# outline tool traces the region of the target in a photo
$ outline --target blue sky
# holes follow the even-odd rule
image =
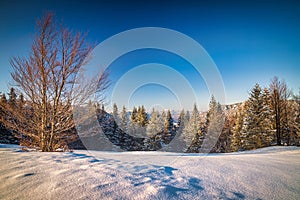
[[[185,34],[194,39],[204,47],[216,64],[222,76],[224,83],[227,103],[233,103],[245,100],[248,96],[248,92],[257,82],[264,86],[268,84],[271,78],[276,75],[285,80],[290,88],[298,92],[300,85],[299,73],[300,69],[300,4],[296,1],[207,1],[203,2],[183,1],[106,1],[0,1],[0,91],[7,91],[7,83],[11,80],[9,73],[11,69],[9,63],[9,56],[26,56],[29,52],[36,21],[47,11],[55,12],[57,19],[63,19],[65,25],[74,30],[88,32],[88,41],[96,44],[118,33],[129,29],[141,27],[162,27],[176,30]],[[187,78],[190,82],[197,94],[199,107],[203,110],[206,108],[210,95],[202,79],[184,59],[170,53],[156,50],[143,50],[132,52],[116,60],[111,67],[111,77],[113,84],[118,82],[119,78],[133,67],[145,63],[153,62],[162,63],[172,67]],[[193,105],[178,105],[174,95],[167,88],[153,84],[140,87],[133,94],[127,106],[137,105],[143,103],[149,108],[154,105],[161,104],[164,108],[178,109],[182,107],[190,109]],[[146,74],[139,74],[140,78]]]

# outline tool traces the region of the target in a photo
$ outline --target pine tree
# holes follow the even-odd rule
[[[136,107],[133,107],[133,108],[130,118],[132,123],[133,121],[133,123],[137,122],[137,111]]]
[[[123,106],[121,114],[121,118],[120,116],[121,120],[120,126],[121,130],[123,130],[125,132],[127,132],[129,120],[126,108],[127,107]]]
[[[163,123],[161,118],[159,112],[154,109],[153,109],[151,113],[151,116],[148,124],[146,130],[148,138],[149,137],[151,137],[157,134],[162,132],[163,128]]]
[[[224,110],[224,121],[222,130],[214,147],[212,151],[211,152],[221,153],[230,152],[230,139],[232,135],[232,129],[234,121],[233,118],[231,111],[230,111],[231,109],[227,107],[225,107]]]
[[[188,124],[189,118],[189,116],[185,116],[190,114],[189,113],[188,111],[187,114],[185,114],[185,112],[183,109],[180,113],[178,120],[178,126],[176,132],[176,140],[178,140],[178,142],[172,148],[177,152],[185,152],[187,148],[188,148],[190,144],[186,144],[185,139],[184,141],[184,136],[183,132],[186,124]]]
[[[15,89],[13,88],[11,88],[9,94],[8,92],[9,100],[8,98],[8,103],[12,108],[16,106],[17,102],[17,96],[15,92]]]
[[[163,140],[165,144],[169,144],[172,139],[173,133],[173,118],[172,118],[170,110],[168,110],[166,115],[164,119],[164,131]]]
[[[119,119],[118,108],[115,102],[113,105],[113,110],[112,115],[114,119],[114,120],[118,125],[119,123],[117,122],[121,121]]]
[[[177,126],[180,127],[181,123],[185,124],[184,123],[185,112],[184,109],[180,112],[179,118],[178,116],[178,121]]]
[[[289,141],[289,145],[300,145],[300,121],[299,117],[300,109],[299,103],[294,99],[294,100],[289,101],[287,107],[288,121],[289,121],[288,125],[290,136]]]
[[[201,143],[200,139],[201,134],[200,125],[200,121],[199,112],[195,103],[194,106],[193,111],[188,123],[186,125],[183,131],[183,137],[186,144],[191,144],[189,147],[188,151],[191,152],[197,152],[200,147]]]
[[[136,107],[133,107],[132,114],[131,112],[130,118],[129,127],[127,131],[127,133],[134,137],[141,137],[140,127],[138,123],[138,111]]]
[[[233,127],[232,128],[232,135],[230,139],[231,139],[230,146],[230,151],[236,152],[242,149],[241,146],[241,132],[243,127],[244,121],[244,117],[245,113],[244,108],[245,104],[244,103],[240,105],[239,105],[237,110],[234,116],[235,118],[235,122]]]
[[[266,88],[264,88],[262,94],[261,99],[262,97],[262,104],[263,106],[260,114],[261,116],[261,120],[260,124],[261,128],[261,138],[262,146],[264,147],[272,145],[275,141],[275,135],[273,130],[274,130],[272,122],[274,117],[273,116],[274,111],[272,110],[271,105],[271,97],[268,89]]]
[[[257,83],[252,90],[251,90],[249,99],[246,103],[246,110],[244,124],[242,132],[242,144],[245,150],[249,150],[259,148],[263,146],[262,141],[262,136],[263,128],[262,124],[263,118],[263,111],[264,107],[263,106],[263,102],[261,88]]]
[[[187,126],[190,120],[190,112],[188,111],[186,111],[184,119],[185,126]]]
[[[129,123],[129,119],[126,108],[127,107],[123,106],[122,111],[120,114],[119,119],[120,119],[119,130],[118,128],[119,134],[119,140],[120,144],[123,148],[121,149],[128,148],[128,141],[126,139],[129,137],[127,136],[126,138],[127,130],[128,132]]]
[[[209,109],[207,113],[206,120],[206,127],[205,138],[201,147],[202,151],[205,152],[216,151],[217,146],[217,142],[219,138],[219,137],[222,133],[224,121],[224,114],[221,107],[220,103],[218,103],[214,96],[212,96],[209,105]]]
[[[145,109],[144,106],[139,107],[141,106],[138,107],[137,116],[137,122],[139,126],[145,127],[148,123],[148,117]]]

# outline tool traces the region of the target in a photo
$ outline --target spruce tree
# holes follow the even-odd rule
[[[153,109],[151,113],[151,116],[148,124],[146,129],[147,135],[148,137],[152,137],[157,134],[161,133],[163,129],[163,123],[161,118],[159,112],[154,109]]]
[[[113,105],[113,110],[112,115],[114,119],[114,120],[117,124],[119,121],[118,107],[117,106],[115,102]]]
[[[296,100],[292,100],[290,101],[289,101],[287,106],[288,122],[289,120],[288,126],[290,135],[289,140],[289,145],[300,145],[300,118],[299,120],[300,107]]]
[[[242,149],[241,146],[241,132],[243,127],[244,121],[244,117],[245,113],[244,108],[245,104],[244,103],[240,105],[239,105],[236,112],[235,112],[234,118],[235,117],[234,127],[233,125],[232,129],[232,135],[230,139],[231,139],[230,146],[230,151],[236,152]]]
[[[133,108],[130,118],[132,123],[133,121],[133,123],[137,122],[137,111],[136,107],[133,107]]]
[[[262,132],[261,133],[261,138],[262,146],[264,147],[272,145],[274,142],[275,144],[275,135],[274,128],[272,122],[274,118],[273,112],[271,105],[271,97],[268,89],[266,88],[264,88],[262,94],[262,104],[263,106],[261,112],[261,122],[260,124]]]
[[[263,146],[262,141],[262,133],[264,129],[262,125],[263,117],[263,110],[264,108],[262,95],[261,88],[257,83],[252,90],[251,90],[249,99],[246,103],[246,110],[244,124],[242,132],[242,144],[245,150],[249,150],[259,148]]]
[[[165,144],[169,144],[172,138],[173,134],[173,118],[172,118],[170,110],[168,110],[166,115],[164,119],[164,132],[163,139]]]
[[[183,109],[180,113],[178,120],[178,126],[176,132],[176,136],[179,141],[176,146],[173,147],[173,149],[177,152],[185,152],[188,147],[191,144],[186,144],[186,141],[184,140],[184,136],[183,132],[186,124],[188,124],[189,119],[189,116],[186,116],[185,112]]]
[[[183,137],[186,144],[191,144],[188,150],[190,152],[197,152],[200,147],[201,139],[200,135],[201,135],[200,125],[200,121],[199,112],[195,103],[194,106],[192,114],[190,117],[189,121],[186,125],[183,131]]]
[[[137,122],[139,126],[145,127],[148,123],[148,118],[147,113],[143,105],[140,108],[140,106],[138,107],[137,116]]]
[[[177,126],[180,127],[181,123],[185,124],[184,123],[185,112],[184,109],[180,112],[179,118],[178,116],[178,121]]]
[[[187,110],[184,117],[184,122],[186,127],[187,126],[190,120],[190,112],[188,111]]]
[[[16,106],[17,102],[17,96],[15,92],[15,89],[12,87],[10,90],[9,94],[8,92],[9,100],[8,98],[8,103],[12,108]]]
[[[121,130],[124,130],[122,131],[127,132],[129,120],[126,108],[127,107],[123,106],[121,114],[121,118],[120,116],[121,120],[120,125]]]
[[[220,104],[215,98],[216,97],[212,96],[209,105],[209,109],[207,113],[206,120],[205,137],[202,143],[201,147],[203,152],[205,152],[216,151],[216,147],[218,139],[222,132],[223,128],[224,119],[224,115]]]
[[[133,107],[133,108],[130,118],[129,127],[127,133],[134,137],[141,137],[140,127],[138,123],[138,111],[136,107]]]

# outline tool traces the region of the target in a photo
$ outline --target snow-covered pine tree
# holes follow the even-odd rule
[[[129,123],[129,119],[125,105],[124,107],[123,105],[122,110],[119,117],[120,121],[119,125],[120,137],[120,142],[123,147],[126,146],[127,149],[128,144],[128,140],[125,140],[129,137],[125,137],[126,135]]]
[[[289,145],[300,145],[300,118],[299,120],[300,107],[296,100],[289,100],[287,106],[288,122],[288,126],[290,135],[289,140]]]
[[[271,97],[268,88],[264,88],[262,94],[262,104],[263,106],[261,112],[261,120],[260,125],[262,130],[261,135],[261,139],[262,147],[265,147],[275,144],[275,131],[273,123],[274,115],[273,116],[274,111],[272,110],[271,103]]]
[[[126,133],[128,128],[129,120],[128,113],[127,115],[127,110],[125,106],[123,106],[120,118],[121,119],[120,122],[120,127],[122,131]]]
[[[187,151],[190,152],[197,152],[201,145],[201,138],[200,121],[199,112],[196,104],[194,104],[194,106],[192,114],[190,117],[189,121],[185,126],[184,130],[183,131],[183,137],[186,144],[192,144],[188,147]]]
[[[177,125],[179,129],[181,123],[185,124],[184,123],[185,112],[184,109],[182,109],[178,118],[178,120]]]
[[[242,145],[245,150],[249,150],[259,148],[263,146],[262,143],[262,136],[263,128],[261,123],[263,120],[263,102],[261,88],[257,83],[252,89],[250,92],[250,96],[246,103],[246,108],[244,123],[242,131]]]
[[[221,153],[230,152],[230,139],[232,135],[232,129],[234,122],[232,110],[230,107],[231,106],[225,106],[224,111],[224,120],[223,127],[216,144],[213,151],[211,152]]]
[[[148,123],[148,117],[145,109],[144,106],[139,106],[137,112],[137,122],[135,124],[137,137],[138,137],[142,138],[146,136],[146,126]]]
[[[176,131],[176,136],[179,141],[180,146],[175,147],[175,150],[178,152],[183,152],[187,149],[188,145],[186,144],[183,136],[183,131],[186,123],[187,125],[188,121],[186,118],[186,115],[184,109],[180,112],[180,114],[178,118],[178,125]]]
[[[142,137],[139,124],[138,125],[139,121],[138,116],[138,111],[136,107],[133,107],[132,114],[131,112],[130,118],[129,127],[127,131],[127,133],[134,137]]]
[[[118,108],[115,102],[113,105],[113,107],[112,116],[117,126],[119,123],[120,125],[119,121],[120,123],[119,113],[118,112]]]
[[[163,124],[162,120],[158,111],[156,111],[153,107],[151,114],[149,122],[146,129],[147,135],[147,137],[152,137],[157,134],[162,132],[163,128]]]
[[[134,106],[130,117],[132,123],[133,122],[137,122],[137,108],[135,107]]]
[[[140,106],[138,107],[137,116],[137,122],[139,126],[145,127],[148,123],[148,118],[147,113],[143,105],[140,108]]]
[[[151,113],[149,121],[146,127],[146,132],[147,136],[145,140],[144,141],[144,146],[149,150],[156,150],[160,148],[161,148],[161,135],[163,131],[163,121],[159,112],[160,111],[157,111],[153,108]]]
[[[245,109],[244,111],[245,104],[243,102],[242,104],[238,106],[237,110],[234,115],[235,119],[234,125],[232,128],[232,135],[230,139],[230,151],[235,152],[241,150],[242,150],[241,145],[241,133],[244,122]]]
[[[163,138],[163,143],[165,144],[169,144],[172,139],[173,134],[174,136],[173,128],[174,122],[172,117],[171,114],[170,110],[168,110],[166,115],[164,119],[164,127],[163,136],[162,140]]]
[[[209,109],[207,113],[206,120],[206,126],[207,126],[204,140],[203,140],[201,148],[203,152],[217,151],[216,150],[216,143],[221,133],[222,133],[224,121],[224,114],[221,107],[220,103],[216,100],[214,96],[212,96],[209,105]]]
[[[190,120],[190,112],[188,111],[187,110],[184,117],[184,122],[186,127],[187,126]]]

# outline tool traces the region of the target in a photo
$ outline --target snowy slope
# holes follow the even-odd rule
[[[249,152],[226,154],[210,154],[206,156],[202,154],[184,154],[153,152],[124,152],[120,153],[100,152],[76,151],[72,153],[60,153],[22,152],[18,146],[0,145],[0,199],[274,199],[300,199],[300,148],[294,147],[272,147]]]

